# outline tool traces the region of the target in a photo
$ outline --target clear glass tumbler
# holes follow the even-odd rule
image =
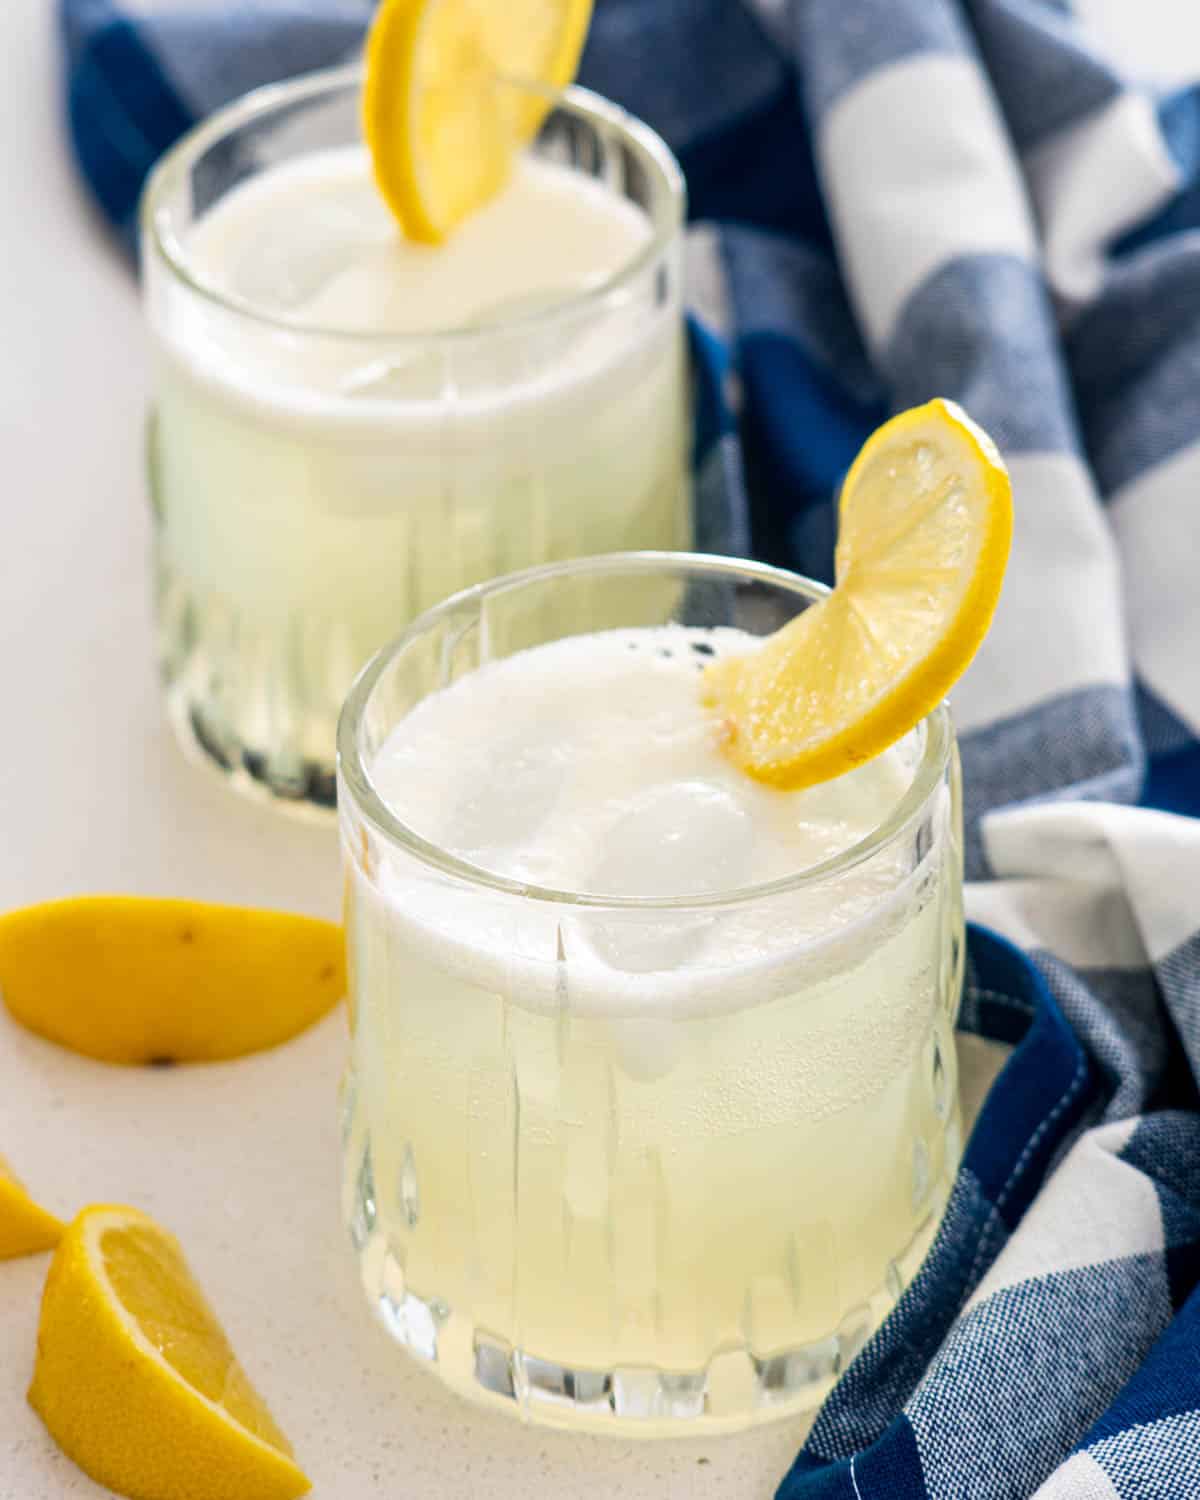
[[[647,1434],[729,1428],[814,1409],[911,1280],[933,1239],[961,1154],[954,1025],[962,978],[961,821],[957,757],[949,712],[939,707],[900,744],[906,786],[888,817],[851,848],[794,877],[702,897],[616,900],[522,884],[465,863],[398,822],[373,787],[372,765],[393,727],[426,696],[481,666],[523,648],[600,628],[680,624],[770,633],[822,595],[821,586],[767,567],[696,555],[630,554],[534,569],[460,594],[428,613],[370,663],[352,690],[339,724],[340,818],[346,869],[353,1040],[344,1098],[344,1211],[368,1298],[393,1336],[458,1390],[540,1420]],[[740,924],[736,944],[707,941],[724,922]]]
[[[578,88],[556,95],[531,154],[563,169],[562,196],[610,194],[616,216],[636,209],[645,236],[609,274],[499,301],[462,325],[425,327],[370,300],[353,327],[329,324],[319,309],[354,277],[374,273],[397,233],[373,186],[360,128],[361,73],[343,69],[260,90],[205,121],[165,157],[148,185],[142,215],[145,303],[155,361],[147,454],[155,529],[158,647],[169,712],[184,747],[238,785],[300,807],[333,806],[336,716],[354,675],[370,654],[425,609],[462,587],[532,563],[628,547],[686,548],[691,545],[689,441],[681,299],[682,177],[662,140],[613,105]],[[519,256],[539,230],[505,251]]]

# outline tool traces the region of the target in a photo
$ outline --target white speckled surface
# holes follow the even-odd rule
[[[83,208],[62,138],[50,0],[12,0],[4,9],[5,54],[15,62],[0,93],[0,446],[4,464],[4,531],[0,554],[0,670],[5,689],[0,777],[0,908],[89,889],[184,894],[334,914],[339,889],[332,834],[290,824],[238,801],[180,760],[161,721],[152,666],[145,567],[146,519],[141,480],[142,338],[134,283]],[[130,1199],[177,1230],[246,1364],[294,1441],[320,1499],[570,1496],[582,1500],[767,1500],[791,1458],[797,1435],[786,1424],[723,1440],[648,1445],[539,1432],[459,1403],[395,1350],[367,1316],[337,1224],[334,1092],[344,1049],[340,1014],[278,1052],[227,1066],[134,1074],[77,1059],[20,1032],[0,1010],[0,1147],[53,1208],[65,1213],[85,1201]],[[0,1265],[0,1500],[60,1500],[102,1493],[59,1455],[25,1402],[46,1256]],[[1171,0],[1123,11],[1192,26],[1192,57],[1200,57],[1195,14]],[[971,1059],[971,1094],[978,1094],[996,1059]],[[1117,24],[1118,0],[1088,0],[1108,27]],[[1153,67],[1148,28],[1139,23],[1138,59]],[[1159,53],[1180,71],[1176,39]]]
[[[378,1496],[423,1497],[570,1495],[585,1500],[768,1500],[797,1448],[797,1425],[786,1422],[733,1438],[645,1443],[544,1432],[462,1403],[392,1345],[367,1312],[336,1213],[335,1090],[344,1051],[342,1010],[288,1046],[235,1064],[167,1070],[117,1069],[77,1057],[21,1031],[0,1008],[0,1142],[13,1165],[63,1215],[91,1201],[131,1201],[176,1231],[250,1374],[293,1441],[319,1500],[364,1500]],[[32,1367],[39,1296],[49,1256],[0,1263],[0,1500],[56,1500],[104,1494],[59,1454],[23,1397]],[[995,1056],[973,1052],[968,1109],[991,1073]]]
[[[298,1041],[267,1055],[230,1065],[160,1071],[114,1069],[66,1054],[0,1018],[3,1093],[0,1129],[5,1151],[49,1205],[65,1213],[88,1200],[132,1201],[177,1231],[249,1372],[288,1432],[321,1500],[357,1500],[361,1497],[564,1494],[592,1497],[768,1497],[797,1445],[786,1425],[732,1440],[647,1445],[541,1432],[459,1402],[391,1344],[367,1313],[337,1218],[334,1095],[342,1055],[344,1019],[340,1011]],[[39,1292],[49,1256],[0,1264],[0,1496],[5,1500],[50,1500],[103,1493],[60,1456],[23,1399],[31,1368]]]

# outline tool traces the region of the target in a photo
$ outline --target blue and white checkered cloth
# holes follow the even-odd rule
[[[934,1252],[890,1320],[835,1387],[779,1495],[787,1500],[1189,1500],[1200,1495],[1200,506],[1200,93],[1141,88],[1096,50],[1063,0],[599,0],[582,79],[651,122],[675,148],[689,177],[701,489],[722,493],[761,554],[819,576],[831,573],[834,492],[855,449],[886,412],[941,394],[955,398],[997,436],[1012,469],[1018,521],[1009,578],[992,635],[955,695],[968,802],[970,966],[961,1027],[1014,1048],[985,1103]],[[356,54],[371,0],[62,0],[72,137],[88,184],[117,229],[128,234],[144,175],[158,154],[196,118],[250,86]],[[725,400],[727,362],[737,370],[737,410]]]

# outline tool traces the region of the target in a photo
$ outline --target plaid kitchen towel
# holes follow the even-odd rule
[[[885,1326],[849,1363],[779,1494],[784,1500],[1189,1500],[1200,1495],[1200,480],[1200,93],[1141,85],[1094,46],[1064,0],[599,0],[581,77],[651,122],[674,146],[689,178],[700,489],[738,503],[744,476],[754,550],[818,576],[831,573],[834,492],[855,449],[885,413],[941,393],[956,399],[997,436],[1013,472],[1017,525],[1010,571],[994,629],[953,700],[964,760],[971,939],[962,1027],[1014,1047],[984,1106],[933,1253]],[[155,158],[192,121],[251,85],[357,55],[370,0],[62,0],[71,138],[92,193],[118,230],[129,235],[143,178]]]

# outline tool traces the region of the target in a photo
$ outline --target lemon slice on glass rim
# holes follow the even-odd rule
[[[850,468],[840,497],[834,590],[747,654],[717,660],[706,671],[701,691],[719,717],[724,750],[754,780],[796,790],[841,775],[886,750],[936,707],[966,669],[986,634],[998,602],[1011,541],[1013,514],[1009,476],[992,440],[952,402],[937,399],[896,416],[872,434]]]
[[[590,21],[592,0],[381,0],[367,40],[363,125],[378,188],[409,238],[433,244],[443,241],[465,217],[493,197],[506,182],[514,154],[535,135],[551,104],[550,91],[567,86],[575,76]],[[529,85],[544,87],[545,98],[529,91]]]

